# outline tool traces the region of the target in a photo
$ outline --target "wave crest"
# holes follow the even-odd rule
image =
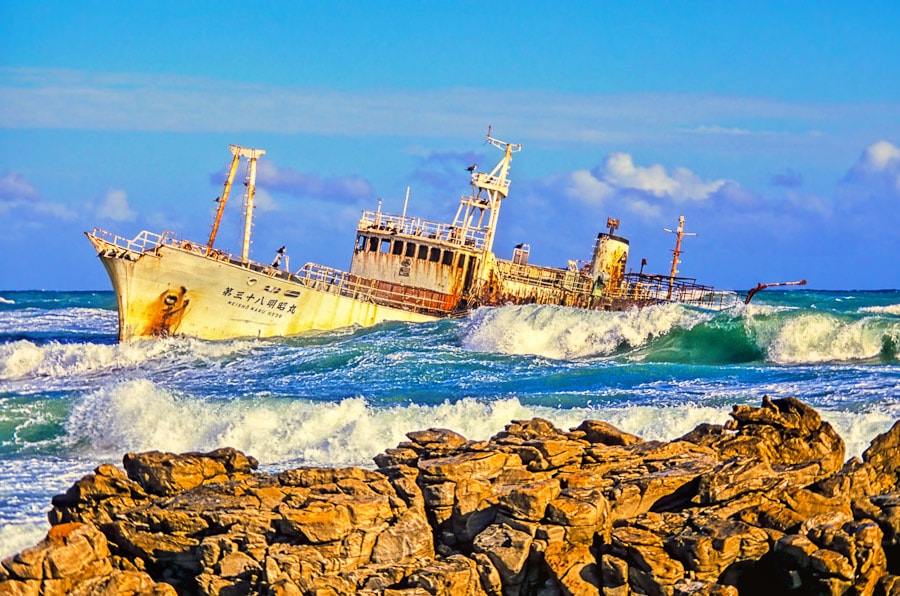
[[[900,323],[891,323],[879,318],[868,318],[853,320],[827,314],[812,314],[806,313],[790,318],[777,328],[774,338],[766,348],[768,359],[772,362],[785,365],[874,360],[880,357],[896,358],[896,345],[900,342]]]
[[[544,305],[515,306],[479,309],[472,315],[463,331],[462,344],[467,350],[522,355],[536,355],[554,359],[571,359],[611,355],[622,349],[639,347],[677,327],[688,329],[711,318],[712,314],[693,310],[680,305],[670,304],[618,312],[603,312]]]

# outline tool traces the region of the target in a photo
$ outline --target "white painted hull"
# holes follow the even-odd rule
[[[314,283],[303,284],[283,278],[285,273],[269,268],[259,271],[243,265],[206,256],[202,253],[162,244],[151,251],[126,250],[95,236],[89,235],[110,277],[118,300],[120,342],[144,337],[183,336],[214,340],[248,337],[259,338],[287,336],[311,330],[326,330],[355,325],[370,326],[385,321],[425,322],[437,319],[433,316],[377,304],[366,300],[337,294],[325,287],[317,288]]]

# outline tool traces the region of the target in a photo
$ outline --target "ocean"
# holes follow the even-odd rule
[[[647,439],[671,440],[704,422],[724,423],[733,404],[759,404],[763,396],[795,396],[814,406],[846,439],[848,456],[860,455],[874,436],[889,429],[900,416],[900,291],[763,291],[752,302],[717,314],[673,304],[620,313],[590,312],[551,306],[521,306],[480,309],[466,318],[423,324],[390,324],[313,333],[277,340],[203,341],[179,338],[118,345],[115,299],[111,292],[0,292],[0,557],[39,542],[48,528],[46,516],[52,498],[104,461],[120,465],[123,453],[150,450],[185,452],[232,446],[258,458],[263,469],[274,470],[301,465],[372,466],[372,456],[405,440],[405,432],[433,427],[450,428],[471,439],[487,439],[511,420],[540,416],[567,430],[585,419],[601,419]]]

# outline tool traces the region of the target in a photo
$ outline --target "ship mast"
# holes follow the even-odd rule
[[[696,233],[688,233],[684,232],[684,217],[683,215],[679,217],[679,226],[675,232],[677,237],[675,249],[673,251],[673,256],[668,289],[667,300],[671,300],[672,291],[676,274],[678,274],[677,265],[682,262],[678,259],[681,254],[681,244],[683,236],[696,236]],[[664,227],[664,232],[673,233],[673,230]]]
[[[489,127],[486,142],[502,150],[505,154],[490,173],[473,171],[471,179],[474,194],[462,197],[454,223],[462,232],[462,237],[466,237],[468,230],[473,227],[484,229],[483,253],[491,253],[501,202],[507,196],[510,182],[507,177],[513,153],[521,150],[521,144],[515,144],[502,141],[491,136]],[[483,276],[488,269],[482,266],[479,272],[479,277]],[[486,212],[488,216],[486,225],[484,221]],[[475,221],[476,212],[478,217]]]
[[[265,150],[245,148],[237,145],[228,145],[233,155],[231,166],[223,190],[221,197],[217,198],[218,207],[207,246],[207,255],[211,254],[221,220],[230,192],[241,156],[249,160],[248,168],[248,175],[245,181],[246,190],[244,198],[244,225],[241,262],[245,265],[248,261],[249,255],[250,235],[252,224],[252,214],[258,158],[265,154]]]

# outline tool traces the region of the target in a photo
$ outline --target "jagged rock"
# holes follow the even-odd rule
[[[763,529],[735,520],[721,519],[711,516],[705,519],[698,519],[685,525],[681,531],[665,541],[666,550],[679,560],[687,569],[693,572],[693,578],[715,583],[724,578],[734,586],[739,582],[742,569],[739,563],[758,560],[770,550],[769,536]]]
[[[665,551],[663,540],[657,535],[644,529],[632,526],[624,526],[613,529],[608,553],[627,562],[629,583],[635,591],[651,595],[670,594],[675,583],[685,578],[684,566]]]
[[[515,420],[505,427],[505,430],[492,437],[492,441],[501,444],[515,439],[525,441],[560,438],[564,438],[564,434],[550,422],[545,419],[539,418],[534,418],[526,421]]]
[[[170,585],[156,582],[146,573],[113,569],[107,537],[91,524],[70,522],[52,526],[44,541],[2,562],[3,573],[0,577],[0,594],[66,594],[79,595],[98,594],[110,596],[132,594],[170,596],[177,593]]]
[[[430,527],[422,512],[410,508],[392,525],[379,534],[374,545],[371,558],[374,563],[386,564],[395,563],[411,559],[434,558],[434,543]]]
[[[599,593],[601,582],[600,571],[595,557],[586,544],[568,544],[561,542],[556,542],[548,545],[544,553],[544,560],[553,577],[562,589],[563,594],[578,596],[594,595]]]
[[[258,467],[258,462],[253,458],[249,458],[232,448],[222,448],[206,454],[194,453],[179,455],[154,451],[140,454],[126,454],[123,459],[123,464],[129,478],[140,484],[146,492],[156,495],[169,495],[191,489],[206,483],[225,482],[229,475],[248,474]]]
[[[781,571],[781,576],[790,579],[789,589],[802,589],[807,592],[845,593],[852,589],[857,594],[873,594],[880,580],[886,573],[886,559],[882,544],[882,534],[876,523],[870,521],[856,522],[845,512],[832,512],[813,517],[803,522],[797,534],[784,536],[776,542],[773,551]]]
[[[468,441],[461,435],[453,431],[446,429],[430,429],[423,431],[417,431],[411,432],[406,435],[412,442],[430,453],[437,453],[441,451],[451,452],[460,448],[467,444]]]
[[[816,463],[821,467],[817,477],[823,478],[839,470],[843,466],[845,449],[843,441],[830,424],[822,420],[816,411],[796,398],[770,399],[764,395],[762,407],[756,408],[746,405],[735,405],[731,415],[733,419],[725,427],[737,431],[738,441],[731,445],[739,452],[740,439],[749,439],[754,446],[756,453],[773,465],[781,464]],[[727,440],[720,448],[722,458],[742,453],[730,453]]]
[[[602,421],[592,420],[585,420],[578,426],[572,429],[570,434],[577,436],[593,444],[600,444],[610,446],[628,446],[643,442],[640,437],[622,431],[610,424]]]
[[[674,442],[644,441],[599,421],[587,421],[565,433],[544,419],[514,421],[489,441],[474,442],[443,428],[408,433],[406,441],[375,458],[379,469],[306,467],[270,474],[256,472],[256,461],[232,449],[178,455],[155,452],[125,455],[125,472],[105,463],[54,500],[50,518],[58,545],[49,540],[0,564],[0,594],[223,594],[417,596],[440,594],[536,595],[591,594],[656,596],[812,593],[900,594],[900,580],[890,573],[900,568],[900,493],[895,492],[900,471],[900,424],[876,438],[863,457],[842,464],[843,442],[815,411],[796,399],[764,400],[761,407],[736,406],[728,425],[701,425]]]
[[[549,502],[560,494],[560,482],[556,479],[545,480],[516,486],[501,493],[498,498],[499,506],[511,517],[523,520],[536,522],[543,519]]]
[[[70,488],[65,494],[54,496],[52,500],[53,508],[49,515],[51,525],[72,522],[80,522],[98,524],[110,522],[118,512],[134,508],[148,501],[148,495],[139,484],[129,479],[122,470],[108,464],[102,464],[95,469],[93,474],[84,477]]]
[[[484,596],[485,592],[480,585],[479,574],[474,561],[461,555],[452,555],[441,561],[433,561],[411,574],[407,580],[408,585],[413,588],[421,588],[425,594],[433,596]],[[406,591],[398,594],[409,595]]]
[[[731,585],[725,585],[713,582],[694,580],[679,582],[673,586],[673,596],[738,596],[739,592],[737,588]]]
[[[489,527],[473,539],[473,546],[476,551],[486,555],[497,570],[504,586],[518,586],[523,578],[523,570],[528,557],[532,541],[532,537],[526,533],[512,528],[504,524],[496,524]]]
[[[863,462],[874,471],[876,480],[874,488],[877,493],[889,492],[896,490],[900,473],[900,421],[897,421],[889,431],[874,438],[870,446],[863,454]]]
[[[418,467],[424,475],[424,481],[428,483],[451,482],[457,482],[467,479],[489,480],[497,477],[509,462],[510,456],[500,451],[496,452],[466,452],[456,455],[445,457],[418,461]]]

